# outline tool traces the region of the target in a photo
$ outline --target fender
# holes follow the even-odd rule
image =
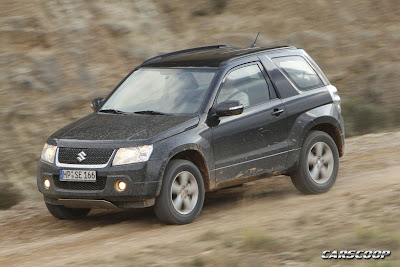
[[[167,166],[170,160],[175,156],[180,153],[185,151],[192,150],[197,151],[203,158],[206,166],[206,170],[202,170],[208,174],[209,180],[209,187],[213,189],[215,182],[214,173],[209,171],[214,169],[214,160],[212,148],[212,145],[205,140],[211,140],[211,138],[204,136],[211,135],[211,131],[202,127],[198,127],[179,134],[171,137],[167,139],[161,141],[155,144],[154,148],[159,152],[156,160],[162,161],[162,164],[158,172],[152,174],[157,176],[160,182],[157,191],[157,196],[161,189],[163,177]]]
[[[298,116],[292,125],[292,129],[289,129],[288,142],[289,151],[288,160],[288,167],[290,168],[296,166],[298,162],[300,155],[301,148],[304,140],[309,131],[315,127],[322,124],[329,124],[334,126],[339,132],[343,137],[344,131],[340,124],[341,116],[335,104],[331,103],[307,111]]]

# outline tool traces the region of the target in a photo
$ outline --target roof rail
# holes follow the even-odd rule
[[[260,47],[259,46],[260,50],[253,53],[247,53],[233,57],[223,62],[224,64],[228,64],[228,63],[248,57],[261,54],[263,53],[272,51],[273,52],[275,50],[281,50],[290,49],[292,50],[297,48],[293,46],[278,46],[274,47]]]
[[[144,61],[141,65],[157,59],[161,59],[167,57],[183,53],[193,52],[211,49],[215,49],[219,48],[228,47],[227,45],[211,45],[209,46],[205,46],[192,48],[181,50],[176,51],[160,55],[153,57]]]
[[[270,50],[281,49],[297,49],[296,47],[292,46],[278,46],[274,47],[267,47],[266,50]]]

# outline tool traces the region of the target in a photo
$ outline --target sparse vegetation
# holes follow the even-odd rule
[[[228,0],[168,1],[97,1],[32,1],[28,6],[19,1],[4,0],[2,38],[2,76],[0,104],[0,128],[3,175],[1,181],[19,180],[18,188],[25,190],[24,195],[31,200],[37,194],[36,186],[22,186],[36,172],[37,160],[46,139],[52,132],[91,112],[90,102],[93,98],[106,96],[125,74],[144,60],[161,53],[192,47],[219,43],[235,46],[248,46],[253,42],[257,32],[261,31],[257,42],[258,46],[292,45],[305,48],[326,73],[331,82],[337,87],[344,102],[343,112],[345,117],[346,135],[351,136],[400,125],[400,117],[398,81],[399,56],[397,10],[386,7],[390,2],[372,6],[367,0],[354,7],[351,1],[303,1],[301,6],[290,1],[232,1]],[[375,107],[379,113],[365,129],[361,122],[370,121],[368,114],[376,112]],[[346,105],[352,98],[358,103]],[[330,21],[326,24],[327,16]]]
[[[22,201],[22,196],[14,189],[10,183],[0,182],[0,210],[3,209],[7,209],[17,204],[21,201]]]
[[[272,250],[277,244],[277,242],[275,238],[266,234],[265,232],[260,229],[252,228],[247,228],[242,231],[242,238],[243,246],[250,249],[261,249]]]
[[[400,249],[400,231],[396,231],[396,232],[390,235],[390,240],[389,242],[392,248],[396,249]]]
[[[223,13],[228,3],[228,0],[209,0],[195,7],[192,11],[192,15],[195,16],[206,16]]]
[[[361,226],[357,226],[354,230],[355,235],[360,244],[366,244],[372,241],[374,241],[382,239],[382,230],[376,227]]]
[[[381,104],[373,103],[369,103],[360,99],[354,98],[355,99],[345,100],[342,102],[343,115],[345,119],[346,135],[347,137],[369,133],[375,132],[382,131],[390,126],[394,125],[391,120],[392,116],[392,111],[388,108]]]
[[[192,15],[195,16],[205,16],[210,15],[211,11],[212,10],[210,10],[208,5],[201,5],[197,7],[192,10]]]
[[[380,262],[374,261],[372,262],[371,262],[366,266],[371,267],[393,267],[398,266],[397,264],[399,263],[394,263],[390,261]]]
[[[235,243],[232,237],[226,237],[224,238],[222,244],[223,242],[224,247],[230,248],[234,246]]]
[[[308,216],[305,214],[301,214],[303,215],[300,215],[297,219],[295,224],[298,226],[302,226],[306,224],[308,220]]]
[[[382,130],[400,125],[399,88],[399,32],[398,9],[394,8],[396,1],[329,1],[304,1],[300,4],[289,1],[217,1],[225,4],[219,14],[207,6],[212,0],[195,2],[183,1],[17,1],[4,0],[2,34],[0,135],[2,139],[0,149],[3,159],[0,187],[0,209],[14,205],[22,199],[16,195],[16,190],[4,181],[18,181],[20,188],[38,194],[35,186],[26,187],[26,183],[36,171],[36,164],[45,140],[51,132],[91,112],[89,104],[92,98],[106,96],[124,75],[143,60],[160,53],[196,46],[224,43],[230,45],[249,45],[254,41],[255,33],[261,31],[257,44],[262,46],[287,44],[305,48],[327,74],[328,78],[338,89],[343,101],[343,110],[347,137]],[[199,221],[182,235],[181,227],[161,226],[148,212],[143,216],[116,220],[95,215],[82,222],[56,222],[38,207],[34,209],[1,211],[0,262],[4,265],[60,266],[211,266],[210,254],[202,255],[216,244],[225,247],[226,266],[322,266],[362,264],[372,267],[389,267],[400,266],[400,224],[398,179],[390,184],[386,175],[392,173],[380,167],[383,161],[387,162],[386,169],[398,166],[399,134],[377,134],[377,140],[364,137],[346,140],[346,150],[336,188],[328,195],[316,196],[312,202],[307,202],[314,196],[300,196],[284,183],[272,182],[262,188],[267,193],[256,193],[254,188],[246,187],[233,197],[230,206],[236,213],[226,212],[224,203],[214,200],[220,207],[207,208],[213,212],[202,215],[208,219]],[[371,240],[369,246],[382,249],[392,249],[392,255],[383,261],[324,261],[319,257],[323,249],[365,249],[363,239]],[[272,228],[267,232],[259,229],[254,231],[265,237],[259,238],[252,234],[247,244],[238,222],[248,214],[241,212],[237,201],[243,192],[259,196],[248,202],[249,208],[262,202],[266,210],[257,214],[262,230],[267,225]],[[304,220],[307,216],[298,216],[299,209],[304,213],[326,213],[325,223],[309,226]],[[197,240],[209,225],[209,221],[213,219],[218,236],[209,243]],[[274,255],[284,252],[300,251],[310,260],[290,259],[285,262],[277,261]],[[130,32],[116,28],[120,39],[116,40],[104,23],[125,22]],[[359,230],[354,224],[370,225],[365,227],[377,227],[377,221],[388,227],[381,233],[367,233],[362,226]],[[286,188],[280,197],[278,207],[274,207],[270,185],[276,191]],[[270,253],[264,246],[269,247],[269,234],[279,241],[276,252]],[[365,197],[378,203],[372,208],[364,208]],[[151,252],[141,253],[150,241],[156,246]],[[380,185],[393,187],[397,194],[384,192]],[[389,67],[383,81],[378,71],[385,66]],[[352,191],[351,196],[336,194],[345,188]],[[250,250],[250,244],[263,244],[261,249]],[[379,157],[370,157],[375,151],[383,151]],[[371,170],[382,173],[371,178]],[[389,214],[381,212],[391,204]],[[60,258],[60,248],[68,247]],[[47,253],[43,253],[43,244],[47,244]],[[364,175],[363,179],[353,179],[360,174]],[[283,243],[284,235],[292,237]],[[375,234],[379,237],[377,241],[370,238]],[[346,205],[353,208],[347,212]],[[359,69],[350,69],[353,64]],[[28,218],[25,213],[32,212]]]
[[[218,233],[212,230],[209,230],[199,236],[198,239],[200,241],[207,241],[214,240],[218,239]]]
[[[218,14],[222,13],[225,9],[227,5],[229,0],[213,0],[212,3],[213,1],[214,8],[216,13]]]
[[[190,264],[190,266],[197,267],[201,267],[206,265],[205,261],[201,258],[199,257],[195,257],[197,258],[194,258]]]

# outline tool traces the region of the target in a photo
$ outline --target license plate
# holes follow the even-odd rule
[[[86,182],[96,182],[96,171],[78,170],[60,170],[60,181],[67,181]]]

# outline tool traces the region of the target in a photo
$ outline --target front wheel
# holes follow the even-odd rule
[[[90,211],[90,209],[82,209],[68,208],[64,206],[60,205],[55,205],[47,203],[46,204],[47,208],[52,215],[57,218],[61,220],[73,220],[82,218],[86,216]]]
[[[300,153],[300,159],[298,168],[291,176],[292,182],[299,191],[306,194],[314,194],[323,193],[329,190],[333,185],[335,183],[338,172],[339,164],[339,155],[337,147],[331,136],[321,131],[313,131],[307,135],[303,143],[302,149]]]
[[[172,160],[168,165],[164,177],[160,195],[157,197],[154,209],[156,216],[163,222],[169,224],[186,224],[192,222],[199,214],[202,208],[204,202],[205,190],[203,179],[199,169],[192,162],[185,160]]]

